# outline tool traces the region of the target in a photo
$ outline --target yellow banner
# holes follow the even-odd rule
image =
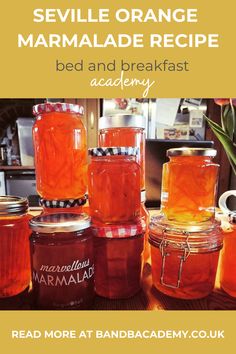
[[[234,327],[235,317],[235,312],[203,312],[199,311],[193,312],[177,311],[141,312],[101,312],[97,311],[81,312],[41,312],[1,312],[0,338],[1,342],[1,352],[7,354],[17,353],[21,354],[62,353],[72,354],[81,352],[90,353],[123,353],[127,352],[134,353],[165,353],[172,354],[189,352],[193,354],[205,353],[220,354],[224,352],[231,354],[235,351],[235,331]]]
[[[23,0],[14,2],[8,1],[1,2],[0,38],[1,36],[0,97],[87,97],[223,97],[232,97],[235,91],[235,79],[234,30],[236,3],[232,0],[226,0],[222,3],[208,2],[204,0],[192,1],[187,0],[139,1],[107,1],[103,0],[71,1],[60,0],[54,1]]]

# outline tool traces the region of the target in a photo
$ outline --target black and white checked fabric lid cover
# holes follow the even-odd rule
[[[52,200],[40,199],[40,205],[46,208],[57,208],[55,209],[64,208],[70,208],[82,206],[86,204],[88,198],[86,194],[84,197],[76,199],[60,200]]]
[[[95,156],[99,157],[104,156],[113,156],[118,155],[123,156],[121,155],[128,156],[137,156],[139,153],[139,148],[137,147],[95,147],[97,148],[92,148],[88,150],[90,156]]]

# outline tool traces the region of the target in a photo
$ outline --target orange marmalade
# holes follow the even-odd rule
[[[162,188],[161,205],[161,210],[167,219],[176,222],[191,222],[191,223],[207,221],[214,218],[215,210],[215,204],[218,180],[219,166],[211,161],[216,154],[216,150],[212,149],[194,148],[181,148],[167,150],[167,154],[170,158],[170,162],[163,164]]]
[[[221,265],[220,280],[221,286],[223,290],[233,297],[236,297],[236,256],[235,258],[236,252],[236,214],[233,213],[230,218],[231,229],[224,233],[224,242],[223,249],[221,255]]]
[[[27,214],[28,206],[28,201],[24,198],[9,196],[1,196],[0,199],[0,298],[14,296],[21,293],[29,286],[31,277],[29,244],[30,230],[28,224],[31,217]]]
[[[136,219],[140,214],[140,167],[135,158],[138,150],[134,147],[122,147],[116,148],[98,148],[90,149],[91,161],[88,171],[88,183],[90,214],[92,219],[102,223],[118,223],[132,221]]]
[[[86,131],[79,115],[84,110],[80,106],[64,103],[47,103],[34,106],[34,113],[37,117],[33,129],[33,135],[35,154],[36,181],[38,194],[43,198],[49,200],[77,199],[83,196],[87,190],[87,152]]]
[[[99,120],[99,147],[111,147],[116,146],[123,147],[121,146],[137,147],[139,148],[139,152],[137,156],[137,161],[140,165],[141,169],[141,190],[145,189],[145,120],[143,116],[135,115],[114,115],[116,116],[102,117]]]
[[[204,223],[193,226],[183,225],[170,223],[160,216],[152,217],[149,229],[149,242],[151,246],[152,278],[154,286],[161,292],[174,298],[187,299],[199,299],[205,297],[210,294],[214,287],[220,249],[222,248],[222,233],[217,223]]]

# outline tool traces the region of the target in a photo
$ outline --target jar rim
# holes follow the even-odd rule
[[[83,213],[79,214],[71,213],[54,213],[50,214],[43,214],[38,216],[31,219],[29,225],[32,231],[42,233],[48,234],[53,233],[59,233],[74,232],[86,229],[91,226],[91,218],[87,214]]]
[[[168,157],[183,156],[199,156],[214,157],[217,155],[217,151],[215,149],[211,148],[200,148],[183,147],[179,148],[175,148],[169,149],[167,151],[167,155]]]
[[[23,197],[7,195],[8,196],[0,196],[0,216],[15,215],[22,215],[27,213],[29,205],[28,200],[27,198]]]
[[[142,115],[122,114],[115,114],[117,115],[112,115],[104,116],[99,118],[99,130],[100,130],[108,128],[136,128],[145,129],[146,127],[146,121],[144,116]]]

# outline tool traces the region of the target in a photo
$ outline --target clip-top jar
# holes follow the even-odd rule
[[[89,174],[88,184],[89,196],[90,212],[93,219],[102,223],[117,223],[133,221],[140,215],[140,166],[136,161],[136,157],[138,153],[138,148],[132,147],[111,147],[105,148],[99,148],[89,149],[89,153],[91,157],[91,162],[88,169]]]
[[[41,215],[31,220],[30,225],[33,232],[30,239],[33,293],[36,307],[43,309],[88,309],[91,307],[94,294],[94,267],[93,244],[93,237],[90,226],[90,218],[85,214],[79,214],[62,213],[58,214],[49,214]]]
[[[86,130],[80,117],[83,113],[83,108],[77,105],[62,103],[46,103],[34,106],[33,111],[37,117],[33,129],[33,134],[35,154],[36,181],[38,194],[43,198],[49,200],[55,200],[76,199],[84,196],[87,190],[87,153]]]
[[[139,153],[137,156],[137,160],[141,167],[141,190],[145,189],[145,128],[146,126],[145,119],[142,115],[138,115],[120,114],[121,115],[106,116],[99,118],[99,146],[104,147],[122,146],[139,147]]]
[[[219,166],[211,161],[217,152],[213,149],[197,148],[176,148],[167,150],[167,155],[171,160],[163,165],[161,204],[161,209],[166,218],[175,222],[202,222],[214,219]]]
[[[210,294],[214,287],[220,249],[222,248],[222,233],[218,223],[200,223],[196,226],[190,226],[170,223],[161,216],[152,216],[149,228],[149,242],[151,246],[151,255],[153,284],[157,289],[165,294],[176,298],[189,299],[195,299],[202,298]]]
[[[29,244],[30,230],[28,224],[31,217],[27,214],[28,210],[28,202],[26,198],[11,196],[1,196],[0,199],[0,298],[14,296],[24,291],[29,286],[31,274],[30,269],[30,259]]]

